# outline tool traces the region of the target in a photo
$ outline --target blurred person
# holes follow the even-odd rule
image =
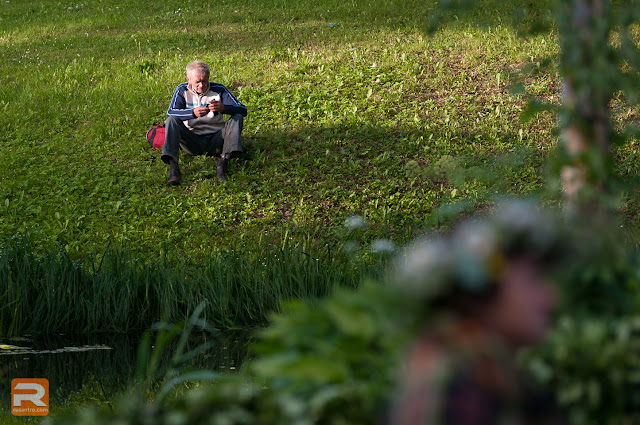
[[[396,270],[398,282],[419,300],[424,317],[420,321],[424,328],[407,353],[401,369],[400,390],[390,416],[389,425],[429,425],[565,424],[566,420],[549,393],[542,391],[530,377],[516,365],[515,359],[518,349],[541,342],[550,328],[558,294],[549,279],[550,267],[559,259],[563,241],[554,227],[552,219],[541,214],[528,203],[513,203],[504,207],[488,220],[463,223],[450,237],[417,242],[406,254]]]
[[[220,157],[216,167],[216,176],[219,181],[226,181],[229,161],[242,155],[241,134],[243,126],[243,118],[247,116],[247,107],[239,102],[223,84],[209,82],[211,68],[203,62],[195,60],[189,63],[186,68],[187,82],[180,84],[175,90],[167,114],[165,125],[165,142],[162,150],[161,159],[170,166],[168,185],[176,185],[180,183],[181,173],[179,167],[179,152],[180,148],[190,155],[207,155]],[[229,115],[228,120],[224,121],[223,114]]]

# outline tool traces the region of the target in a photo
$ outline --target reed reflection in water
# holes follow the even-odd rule
[[[0,339],[0,381],[0,409],[8,408],[10,397],[10,381],[15,378],[44,378],[50,381],[50,404],[62,404],[68,401],[71,396],[90,386],[97,399],[109,400],[132,384],[136,375],[138,347],[141,343],[142,335],[116,334],[98,334],[96,335],[56,335],[48,337]],[[218,333],[213,338],[213,348],[199,354],[186,365],[191,368],[206,369],[224,373],[232,373],[241,366],[247,354],[247,348],[250,342],[250,334],[246,331]],[[186,352],[194,349],[204,342],[211,341],[212,337],[194,334],[187,343]],[[163,348],[161,355],[161,363],[169,364],[175,351],[177,341]]]

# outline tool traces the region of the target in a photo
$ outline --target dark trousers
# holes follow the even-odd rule
[[[165,122],[165,142],[162,151],[161,159],[168,164],[171,157],[175,162],[179,162],[179,151],[181,147],[187,153],[194,156],[199,155],[204,155],[219,156],[224,154],[235,157],[240,155],[242,151],[241,138],[241,134],[243,126],[243,115],[237,114],[232,116],[227,120],[223,129],[215,133],[200,135],[194,133],[186,127],[182,121],[174,117],[168,117]]]

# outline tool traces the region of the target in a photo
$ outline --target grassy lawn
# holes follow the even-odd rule
[[[3,159],[0,174],[0,240],[29,229],[48,246],[62,246],[72,256],[89,260],[103,252],[107,243],[124,245],[143,256],[174,248],[182,255],[196,260],[208,252],[250,246],[261,238],[308,237],[322,246],[337,239],[335,230],[349,215],[362,214],[370,225],[366,238],[389,237],[399,242],[428,231],[439,224],[438,207],[467,198],[480,207],[491,194],[528,194],[542,189],[545,160],[555,143],[553,114],[540,115],[525,124],[518,118],[527,100],[510,92],[515,73],[558,50],[552,34],[519,39],[507,19],[511,12],[500,3],[489,2],[474,19],[456,20],[431,36],[425,32],[433,2],[411,1],[222,1],[216,2],[168,1],[152,7],[138,0],[120,1],[105,0],[83,4],[44,0],[24,4],[14,0],[0,4],[0,154]],[[196,57],[212,64],[212,80],[226,84],[249,109],[244,132],[245,158],[232,164],[230,182],[217,183],[213,158],[183,157],[183,182],[176,188],[166,186],[167,168],[148,147],[143,135],[152,124],[162,122],[175,86],[184,81],[185,64]],[[558,83],[552,71],[526,77],[527,93],[557,102]],[[493,22],[486,27],[483,13]]]
[[[0,295],[7,300],[0,310],[0,333],[23,335],[36,330],[45,333],[141,330],[160,319],[183,320],[204,299],[212,303],[206,319],[223,328],[263,326],[284,299],[324,297],[339,287],[357,287],[365,275],[383,274],[383,259],[339,249],[348,238],[366,245],[382,237],[401,243],[445,226],[450,206],[467,205],[469,211],[483,210],[499,195],[538,195],[551,204],[561,197],[550,164],[557,138],[555,114],[549,111],[522,120],[529,97],[558,105],[560,86],[555,67],[543,65],[559,53],[554,29],[523,37],[510,17],[528,7],[532,18],[545,13],[547,0],[511,1],[484,0],[473,16],[450,16],[436,33],[427,32],[436,0],[242,0],[145,2],[141,0],[96,0],[84,3],[55,0],[1,0],[0,7],[0,272]],[[212,80],[226,85],[249,109],[244,129],[245,158],[232,162],[229,182],[220,184],[215,177],[215,158],[181,156],[182,182],[178,187],[167,187],[168,170],[143,137],[152,125],[163,122],[174,88],[185,80],[184,67],[195,58],[211,64]],[[623,182],[631,182],[639,172],[640,144],[635,140],[614,149],[616,171]],[[630,224],[640,219],[640,205],[630,189],[618,208]],[[619,101],[614,101],[614,124],[637,121],[640,113]],[[342,226],[352,215],[362,215],[369,225],[358,233]],[[20,233],[31,233],[35,242],[20,252]],[[617,284],[618,274],[604,276]]]

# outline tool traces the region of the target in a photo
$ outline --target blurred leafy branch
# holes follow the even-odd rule
[[[555,63],[562,82],[562,98],[560,106],[533,97],[522,117],[530,118],[540,111],[557,110],[560,137],[557,157],[554,163],[555,176],[561,179],[564,196],[570,212],[576,214],[605,213],[619,207],[620,192],[630,192],[629,187],[616,180],[613,170],[612,150],[640,134],[637,123],[618,119],[612,115],[612,107],[615,103],[637,108],[640,101],[640,50],[638,46],[638,24],[640,13],[636,1],[594,0],[549,0],[546,7],[524,1],[511,11],[511,23],[523,37],[534,35],[542,31],[553,31],[557,33],[560,49],[559,58],[543,58],[533,70]],[[439,0],[439,8],[431,14],[430,30],[434,31],[453,19],[473,13],[482,2],[471,0]],[[522,91],[522,87],[516,87],[516,91]],[[487,19],[484,24],[493,24]]]

